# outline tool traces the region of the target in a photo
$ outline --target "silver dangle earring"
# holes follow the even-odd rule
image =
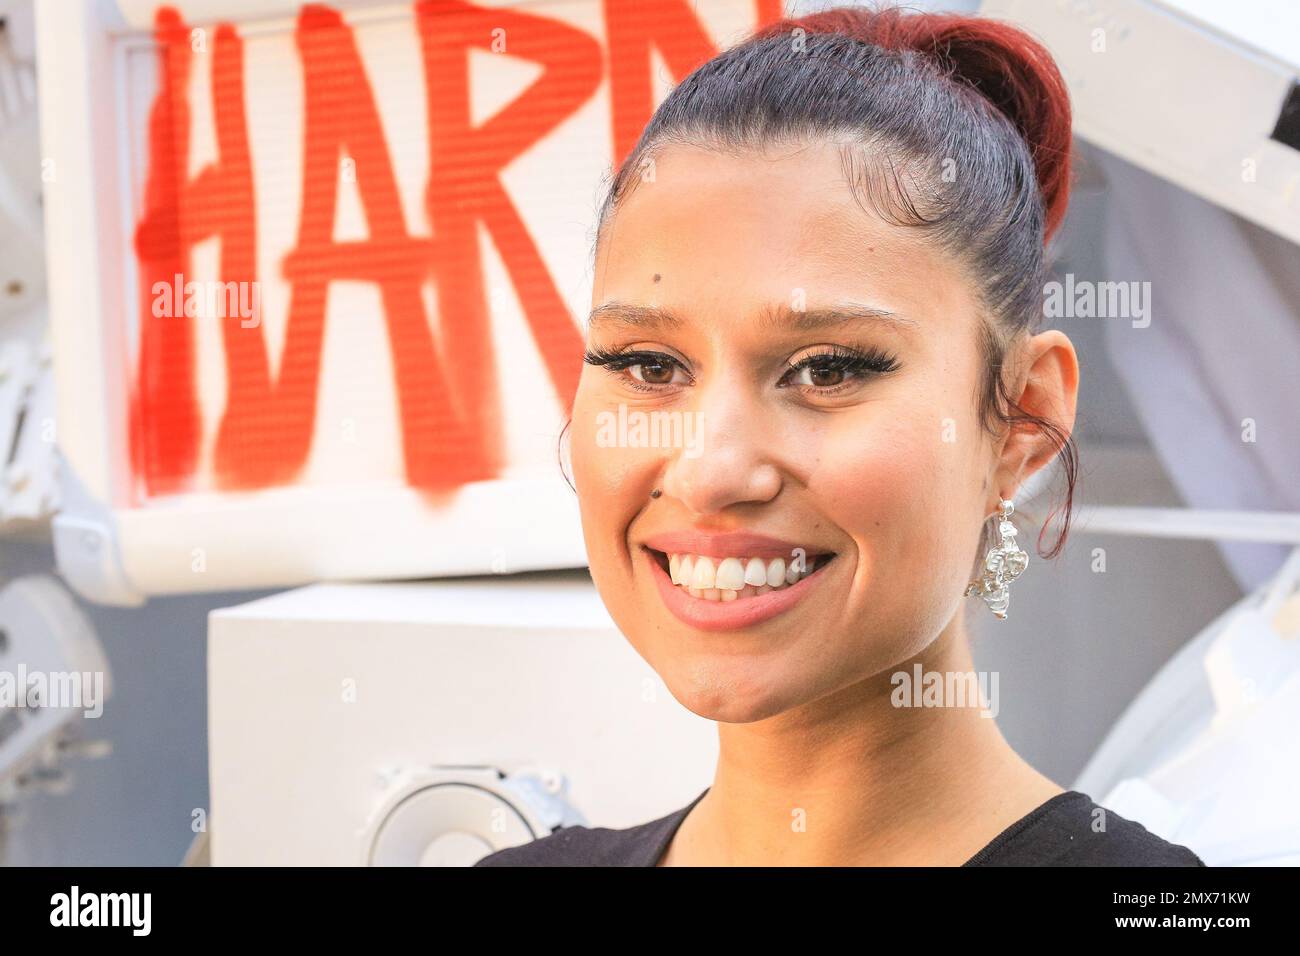
[[[986,552],[982,577],[971,582],[965,592],[965,597],[978,593],[997,619],[1006,620],[1009,603],[1009,584],[1021,575],[1028,565],[1028,554],[1018,546],[1016,540],[1017,530],[1009,519],[1015,508],[1011,500],[1003,499],[1000,503],[999,526],[999,543]]]

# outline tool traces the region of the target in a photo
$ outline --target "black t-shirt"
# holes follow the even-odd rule
[[[1094,811],[1099,807],[1083,792],[1069,790],[1053,797],[1001,832],[962,866],[1206,866],[1189,848],[1166,841],[1139,824],[1108,810],[1104,814],[1105,831],[1094,831]],[[657,820],[625,829],[564,827],[541,839],[492,853],[478,861],[474,866],[631,866],[654,867],[662,857],[684,818],[708,791],[708,787],[687,806]]]

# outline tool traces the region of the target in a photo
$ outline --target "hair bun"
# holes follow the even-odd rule
[[[762,32],[785,32],[798,27],[809,33],[839,33],[888,50],[910,50],[934,59],[954,79],[967,84],[988,100],[1016,126],[1031,150],[1045,213],[1045,241],[1050,238],[1064,217],[1069,201],[1071,158],[1071,109],[1067,87],[1049,51],[1030,35],[1010,24],[985,18],[948,14],[910,13],[891,8],[879,10],[851,6],[772,23]]]

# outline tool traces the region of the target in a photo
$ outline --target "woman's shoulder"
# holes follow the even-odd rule
[[[696,801],[659,819],[631,827],[621,829],[579,826],[563,827],[546,836],[527,843],[497,851],[479,860],[474,866],[655,866],[679,825]]]
[[[1163,867],[1167,866],[1204,867],[1205,863],[1188,847],[1170,842],[1149,831],[1142,825],[1096,803],[1084,792],[1069,790],[1055,796],[1000,834],[965,866],[1046,866]]]

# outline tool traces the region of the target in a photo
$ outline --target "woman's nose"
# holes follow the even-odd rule
[[[692,410],[682,412],[694,417],[695,444],[687,443],[675,451],[666,468],[661,485],[664,494],[676,498],[695,514],[713,514],[735,504],[771,501],[781,488],[781,473],[770,452],[775,429],[758,401],[735,388],[719,383],[706,391],[698,392],[699,399]]]

